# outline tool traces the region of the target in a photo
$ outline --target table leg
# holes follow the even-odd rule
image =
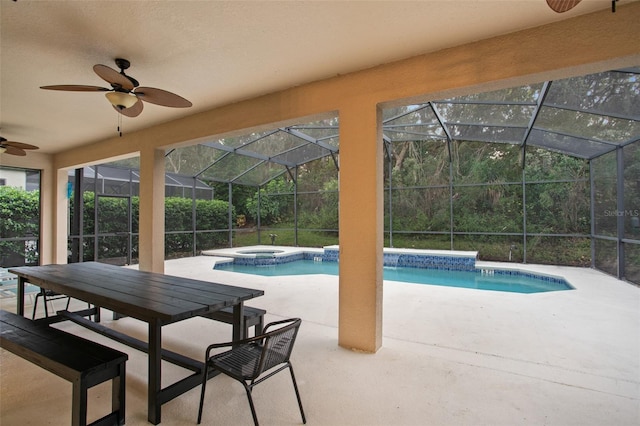
[[[21,316],[24,316],[25,289],[26,278],[20,276],[18,280],[17,293],[17,302],[16,313]]]
[[[243,309],[243,302],[241,301],[236,305],[234,305],[233,312],[234,317],[233,318],[233,333],[232,340],[237,341],[246,338],[245,331],[245,325]]]
[[[162,403],[160,396],[162,387],[161,378],[161,363],[162,359],[161,354],[161,324],[158,320],[149,322],[149,327],[148,358],[149,362],[148,377],[148,421],[155,425],[161,423],[161,411]]]

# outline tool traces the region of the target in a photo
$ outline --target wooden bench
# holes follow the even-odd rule
[[[30,320],[7,311],[0,311],[0,347],[5,349],[73,383],[72,402],[72,426],[87,426],[87,392],[89,388],[112,379],[112,412],[89,425],[96,426],[125,425],[125,379],[127,354],[51,327],[45,323]],[[43,423],[47,414],[43,412]]]
[[[254,327],[254,335],[256,336],[261,334],[264,326],[264,315],[266,314],[266,310],[248,306],[244,306],[243,310],[245,325],[244,336],[248,338],[249,327]],[[233,324],[233,307],[226,307],[221,310],[202,315],[200,316],[229,324]]]

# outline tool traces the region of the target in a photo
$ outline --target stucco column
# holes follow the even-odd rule
[[[50,216],[46,214],[41,214],[41,229],[44,233],[41,239],[42,248],[40,264],[50,264],[48,263],[65,264],[68,262],[68,223],[69,219],[68,210],[68,173],[66,169],[57,169],[55,172],[45,169],[41,180],[42,184],[41,191],[41,212],[51,212]]]
[[[375,353],[382,346],[383,266],[383,153],[381,112],[375,103],[359,102],[340,109],[340,175],[339,238],[340,251],[339,268],[339,345],[346,348]]]
[[[164,150],[151,148],[147,148],[140,151],[140,184],[139,227],[139,270],[162,273],[164,272],[164,245],[165,219],[164,208],[165,186],[165,163]]]

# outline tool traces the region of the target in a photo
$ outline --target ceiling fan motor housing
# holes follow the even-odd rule
[[[130,66],[130,61],[129,61],[126,59],[120,58],[116,58],[115,61],[116,65],[121,69],[121,71],[128,69]]]

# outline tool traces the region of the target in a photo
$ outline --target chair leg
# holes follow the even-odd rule
[[[47,319],[49,315],[48,312],[47,299],[46,290],[42,289],[42,299],[45,312],[45,316]],[[51,301],[50,303],[52,303]]]
[[[304,413],[302,404],[300,396],[295,377],[294,373],[293,368],[290,362],[289,363],[289,368],[291,375],[292,380],[298,403],[303,422],[303,424],[306,424],[306,418]]]
[[[43,293],[43,303],[45,310],[45,317],[48,318],[48,312],[47,301],[52,305],[51,306],[51,308],[55,310],[53,304],[54,303],[50,300],[48,301],[47,298],[46,293],[47,292]]]
[[[201,422],[203,407],[207,379],[208,373],[208,369],[209,367],[208,362],[206,362],[204,371],[203,375],[203,379],[202,383],[200,400],[199,407],[197,422],[197,424],[200,424]]]
[[[241,381],[241,382],[245,388],[247,395],[254,423],[255,426],[259,426],[259,425],[252,397],[251,388],[251,386],[247,385],[247,383],[243,381]]]
[[[32,320],[35,320],[36,313],[37,307],[38,298],[43,295],[42,294],[43,290],[41,288],[40,292],[37,293],[35,297],[33,305]],[[46,306],[46,301],[45,304]]]
[[[48,313],[48,309],[47,302],[51,303],[53,308],[53,302],[49,300],[49,302],[47,299],[46,290],[42,288],[39,290],[41,291],[36,294],[33,306],[32,320],[35,320],[38,300],[41,296],[44,304],[45,317],[48,318],[49,314]]]

